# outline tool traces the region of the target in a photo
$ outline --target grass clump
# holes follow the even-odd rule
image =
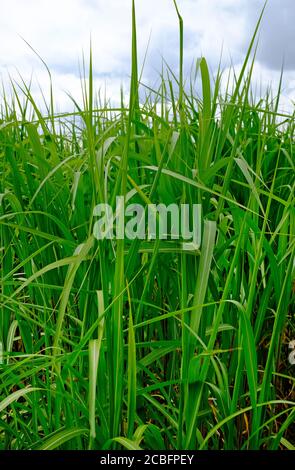
[[[282,116],[278,111],[280,88],[276,101],[269,94],[257,103],[251,99],[252,50],[255,44],[258,25],[241,71],[225,94],[221,93],[221,70],[212,81],[205,58],[200,60],[190,86],[185,86],[183,74],[183,27],[181,15],[177,9],[180,28],[180,54],[179,77],[168,69],[157,90],[149,90],[140,104],[137,65],[135,10],[133,6],[132,72],[129,104],[115,109],[108,105],[97,105],[93,88],[92,58],[89,67],[89,76],[83,82],[83,106],[77,104],[74,114],[55,115],[52,96],[46,116],[39,110],[28,87],[22,83],[24,101],[13,84],[13,101],[3,100],[0,130],[0,220],[1,254],[0,340],[1,348],[0,383],[0,448],[5,449],[105,449],[109,448],[148,449],[261,449],[294,448],[294,370],[288,361],[288,344],[294,337],[294,173],[294,114]],[[202,242],[199,250],[182,251],[168,241],[96,240],[93,235],[93,209],[98,203],[107,202],[114,208],[117,195],[145,205],[150,202],[202,204]],[[194,91],[196,80],[202,84],[202,96],[198,97]]]

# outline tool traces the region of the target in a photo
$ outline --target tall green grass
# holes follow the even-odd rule
[[[13,99],[3,97],[0,130],[0,220],[1,252],[0,341],[0,448],[5,449],[235,449],[294,449],[294,368],[288,362],[288,343],[294,336],[294,212],[294,115],[279,114],[280,86],[275,99],[270,92],[256,102],[252,99],[251,80],[259,21],[239,76],[233,72],[226,93],[221,93],[222,71],[211,79],[205,57],[199,61],[189,84],[185,82],[183,66],[183,21],[175,3],[180,27],[180,60],[178,73],[168,68],[157,90],[146,89],[138,79],[135,10],[133,1],[132,66],[130,84],[130,102],[115,109],[98,99],[93,88],[92,53],[89,62],[89,75],[82,80],[83,105],[75,103],[75,113],[55,114],[52,92],[46,115],[40,111],[26,83],[21,83],[22,94],[13,82]],[[177,202],[202,205],[202,242],[199,250],[184,251],[167,241],[96,240],[93,236],[93,208],[102,201],[114,206],[118,195],[140,204]],[[197,82],[202,84],[202,97],[195,92]]]

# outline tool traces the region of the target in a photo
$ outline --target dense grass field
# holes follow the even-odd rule
[[[204,58],[199,60],[188,78],[183,74],[183,25],[179,11],[180,59],[177,72],[165,67],[157,90],[141,86],[137,61],[135,12],[133,11],[132,69],[130,83],[130,102],[114,108],[94,93],[91,53],[88,71],[82,80],[83,104],[75,103],[75,112],[56,115],[52,94],[46,113],[40,111],[26,82],[12,83],[13,99],[2,97],[0,128],[0,234],[1,284],[0,307],[0,449],[7,449],[226,449],[295,449],[295,368],[289,343],[295,339],[294,304],[294,133],[295,115],[283,115],[278,112],[281,89],[269,91],[256,101],[252,95],[252,73],[259,22],[239,75],[232,71],[225,93],[222,69],[212,78]],[[121,194],[129,201],[147,205],[151,203],[202,204],[201,247],[184,251],[175,241],[96,240],[92,233],[95,220],[93,209],[98,203],[107,202],[112,206]]]

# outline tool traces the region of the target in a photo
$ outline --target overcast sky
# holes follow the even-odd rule
[[[21,36],[33,46],[49,66],[53,76],[55,92],[59,111],[70,106],[65,91],[77,97],[80,93],[79,62],[83,51],[88,53],[90,33],[92,37],[95,78],[96,87],[106,88],[109,98],[117,98],[121,83],[127,85],[130,68],[130,47],[131,27],[130,12],[131,0],[11,0],[1,2],[0,31],[0,73],[6,84],[8,73],[16,79],[19,72],[27,81],[33,71],[35,78],[33,92],[38,95],[37,80],[45,90],[48,84],[44,66],[22,39]],[[206,57],[213,73],[218,65],[222,48],[224,69],[232,62],[238,68],[242,61],[265,0],[177,0],[184,20],[185,30],[185,62],[187,71],[193,61],[202,55]],[[254,78],[263,89],[271,83],[276,87],[283,61],[285,70],[283,107],[290,107],[290,100],[295,100],[295,0],[269,0],[260,33],[260,40]],[[147,60],[143,76],[145,82],[154,83],[161,68],[162,55],[175,71],[178,63],[178,24],[172,0],[136,0],[139,56],[142,61],[150,38]]]

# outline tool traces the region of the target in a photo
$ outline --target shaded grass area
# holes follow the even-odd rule
[[[130,102],[115,109],[106,104],[97,104],[93,88],[92,59],[90,54],[89,75],[82,83],[84,100],[73,114],[55,115],[52,95],[46,116],[38,108],[28,86],[22,82],[24,100],[15,86],[12,103],[4,97],[0,129],[0,185],[1,287],[0,320],[0,445],[2,449],[105,449],[109,448],[146,449],[294,449],[294,421],[295,417],[294,368],[288,361],[288,344],[294,337],[294,123],[294,115],[278,115],[280,88],[275,99],[270,92],[257,103],[251,97],[252,50],[255,46],[258,24],[240,74],[235,75],[226,92],[221,94],[222,71],[212,81],[204,58],[199,61],[189,87],[183,83],[183,23],[177,9],[180,28],[180,62],[178,76],[168,69],[158,90],[149,90],[144,101],[139,104],[135,13],[133,4],[132,70],[130,84]],[[202,205],[202,242],[199,250],[183,251],[164,241],[95,240],[93,236],[93,209],[99,202],[107,202],[114,208],[117,195],[141,204],[174,202]],[[197,80],[202,84],[202,96],[198,97],[195,91]]]

